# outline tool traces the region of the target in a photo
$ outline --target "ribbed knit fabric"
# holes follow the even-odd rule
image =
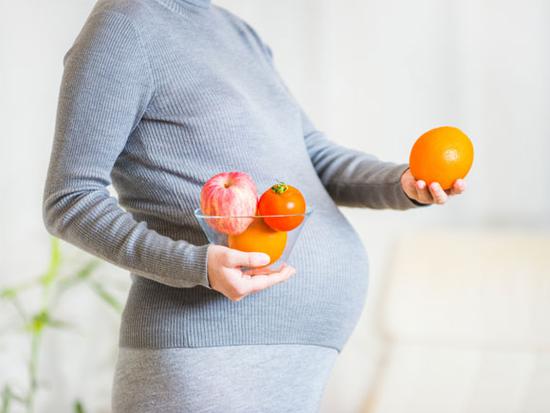
[[[119,348],[113,384],[112,399],[112,413],[284,413],[319,413],[319,405],[331,371],[338,354],[334,349],[319,346],[283,344],[279,345],[250,345],[218,347],[155,349]]]
[[[315,128],[276,72],[270,49],[246,22],[206,0],[99,0],[64,59],[64,72],[60,89],[54,141],[45,189],[43,207],[45,224],[50,233],[130,272],[133,280],[122,319],[120,346],[161,348],[273,343],[298,343],[323,345],[340,350],[353,330],[362,309],[368,285],[368,258],[360,238],[336,205],[356,207],[406,209],[422,205],[408,198],[400,186],[400,177],[409,165],[385,162],[372,155],[336,144]],[[211,176],[223,171],[242,171],[251,175],[262,192],[278,178],[299,188],[314,211],[295,246],[290,262],[298,271],[289,281],[234,302],[210,288],[207,271],[207,241],[192,213],[198,207],[201,187]],[[118,200],[107,192],[111,182],[118,193]]]

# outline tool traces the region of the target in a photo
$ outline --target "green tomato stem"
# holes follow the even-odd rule
[[[281,181],[278,181],[278,183],[272,186],[271,189],[273,191],[278,194],[281,194],[287,191],[288,189],[288,185]]]

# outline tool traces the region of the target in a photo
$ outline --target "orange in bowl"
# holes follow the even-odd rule
[[[287,264],[295,244],[314,209],[308,206],[302,216],[301,223],[294,229],[287,231],[281,231],[275,230],[267,225],[266,218],[272,218],[276,215],[250,215],[245,216],[229,215],[204,215],[199,207],[194,210],[194,214],[209,243],[225,246],[247,252],[262,252],[270,255],[270,263],[260,267],[241,266],[242,272],[249,275],[270,274],[281,270],[282,265]],[[230,234],[221,231],[219,222],[234,222],[235,228],[240,230],[242,224],[245,228],[243,232],[236,231]],[[275,217],[288,218],[296,217],[292,215],[277,215]]]
[[[254,219],[253,221],[243,233],[228,236],[228,247],[247,252],[262,252],[270,255],[270,262],[266,265],[270,265],[281,257],[285,248],[287,240],[287,232],[274,230],[265,223],[264,219]]]

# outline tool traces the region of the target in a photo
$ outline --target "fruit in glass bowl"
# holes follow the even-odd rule
[[[260,197],[258,203],[258,212],[263,215],[276,215],[273,217],[268,217],[264,218],[266,224],[273,229],[279,231],[289,231],[300,225],[303,218],[302,214],[306,209],[306,202],[304,197],[298,189],[291,185],[286,184],[285,182],[279,181],[264,192]],[[283,217],[276,216],[283,215]]]
[[[270,261],[268,265],[273,263],[281,257],[286,246],[287,238],[287,232],[275,230],[266,224],[266,218],[262,219],[253,219],[251,223],[244,232],[234,235],[230,234],[228,237],[228,247],[236,249],[246,252],[263,252],[270,256]]]
[[[200,208],[195,209],[194,214],[210,243],[226,246],[248,252],[265,252],[270,256],[271,260],[269,264],[261,267],[241,267],[243,273],[252,275],[261,274],[268,274],[279,271],[288,260],[304,226],[313,212],[313,208],[307,207],[303,213],[299,214],[255,215],[209,215],[202,213]],[[293,229],[289,231],[278,231],[274,230],[266,224],[266,220],[274,218],[300,219],[300,223]],[[219,222],[230,222],[238,228],[246,227],[244,231],[237,234],[228,234],[217,229],[225,227]]]
[[[238,234],[243,232],[252,221],[252,219],[242,218],[234,219],[233,216],[247,216],[254,215],[256,211],[258,199],[256,185],[252,178],[244,172],[233,171],[231,172],[222,172],[213,176],[203,185],[200,195],[200,208],[201,212],[207,215],[224,217],[214,220],[207,221],[215,231],[227,234]]]

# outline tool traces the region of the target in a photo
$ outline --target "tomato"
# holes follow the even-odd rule
[[[280,258],[285,248],[287,240],[287,232],[277,231],[267,226],[263,219],[255,218],[244,232],[236,235],[228,235],[228,247],[236,249],[246,252],[262,252],[268,254],[271,258],[270,262],[266,266],[270,265]]]
[[[258,202],[258,211],[259,215],[279,215],[296,214],[304,214],[306,207],[306,203],[303,195],[297,188],[279,181],[279,183],[275,184],[262,194]],[[299,226],[304,219],[303,215],[280,217],[265,217],[264,219],[267,225],[276,230],[283,231],[289,231]]]

